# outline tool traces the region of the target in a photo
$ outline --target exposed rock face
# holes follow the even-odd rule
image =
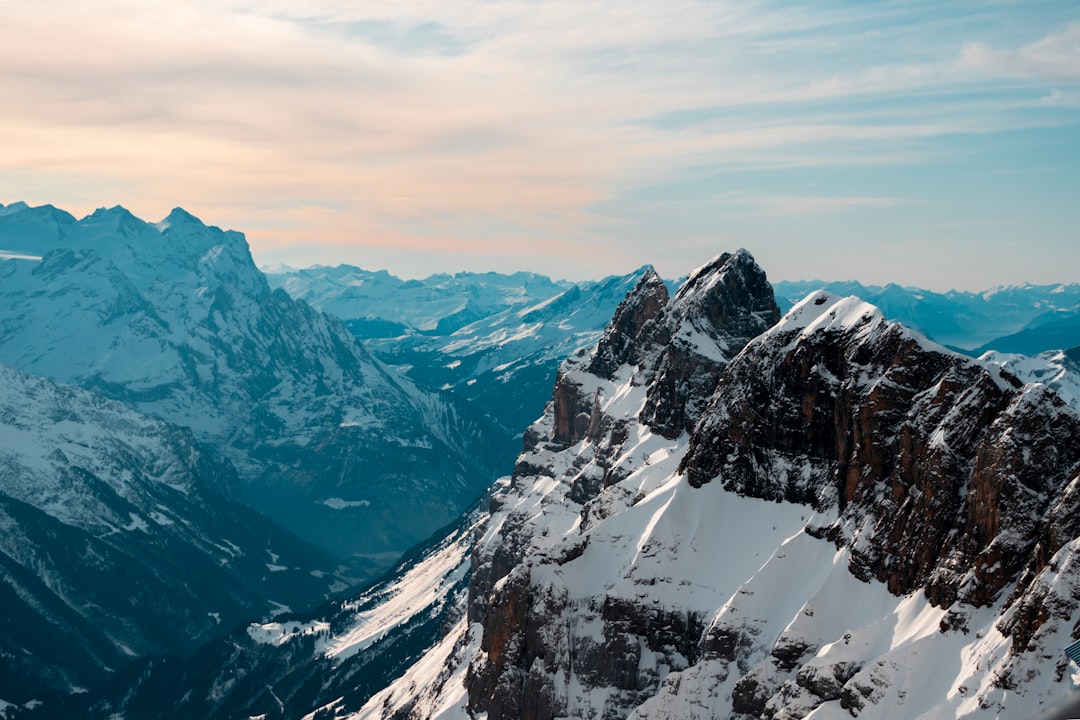
[[[669,297],[667,287],[654,270],[649,269],[618,307],[596,348],[587,371],[601,378],[611,379],[614,372],[624,364],[640,360],[636,355],[640,348],[639,337],[648,323],[653,320],[668,303]]]
[[[649,389],[641,419],[654,431],[671,440],[693,429],[713,392],[724,365],[751,339],[775,323],[781,316],[764,272],[746,250],[740,250],[733,254],[724,253],[692,274],[669,303],[666,286],[652,270],[646,273],[620,306],[584,368],[573,362],[560,370],[553,398],[555,417],[554,441],[570,445],[586,437],[591,427],[594,440],[601,431],[593,398],[583,391],[576,374],[584,371],[589,377],[610,381],[621,366],[637,367],[636,381]]]
[[[783,324],[754,341],[729,367],[704,421],[695,433],[682,469],[694,487],[719,478],[725,487],[745,495],[839,509],[839,519],[814,531],[854,546],[850,570],[858,577],[877,579],[898,595],[923,587],[934,604],[947,607],[959,599],[975,607],[989,604],[1026,564],[1043,534],[1042,521],[1060,488],[1080,462],[1080,422],[1054,394],[1039,386],[1025,389],[1015,377],[933,345],[899,325],[884,320],[875,308],[859,301],[822,294],[797,306]],[[1051,554],[1074,536],[1071,527],[1042,543]]]
[[[692,430],[713,393],[721,372],[729,358],[734,357],[748,341],[776,323],[781,316],[765,274],[747,251],[741,250],[733,254],[724,253],[691,275],[672,301],[663,317],[647,329],[646,344],[656,354],[650,379],[648,398],[641,417],[656,432],[670,439]]]
[[[669,301],[668,288],[651,267],[643,275],[619,306],[589,360],[586,372],[595,377],[611,380],[614,372],[627,363],[640,363],[643,346],[639,339],[644,329],[650,325]],[[573,363],[558,373],[552,399],[554,418],[553,441],[569,446],[587,437],[592,440],[599,439],[602,421],[598,395],[585,393],[574,377],[579,368]]]

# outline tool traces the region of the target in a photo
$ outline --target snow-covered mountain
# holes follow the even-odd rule
[[[354,714],[331,704],[310,717],[662,718],[929,717],[1025,717],[1068,693],[1070,672],[1062,648],[1072,640],[1080,615],[1080,507],[1080,417],[1050,389],[949,351],[898,325],[858,298],[813,293],[779,320],[756,280],[760,271],[742,251],[706,266],[668,303],[654,278],[646,278],[625,301],[596,350],[567,361],[546,415],[531,428],[511,482],[497,492],[474,548],[467,612],[434,651]]]
[[[785,311],[813,291],[821,289],[842,296],[855,295],[878,307],[886,317],[918,330],[938,342],[954,348],[961,348],[976,356],[990,350],[1032,355],[1047,350],[1074,347],[1080,343],[1080,284],[1003,286],[977,292],[950,291],[943,293],[892,284],[884,286],[865,286],[857,282],[825,282],[815,281],[782,281],[774,284],[778,303]]]
[[[237,501],[238,483],[234,467],[197,442],[190,431],[144,415],[100,395],[0,366],[0,606],[3,616],[0,637],[0,701],[21,706],[52,691],[67,692],[89,687],[141,654],[189,651],[241,620],[289,605],[307,606],[348,585],[334,577],[336,559],[305,544]]]
[[[781,318],[764,274],[745,250],[718,258],[690,276],[674,298],[655,273],[645,273],[617,310],[596,346],[564,362],[544,416],[530,427],[513,474],[492,487],[489,509],[469,518],[370,593],[307,615],[251,625],[168,672],[159,664],[95,702],[96,717],[150,707],[154,717],[253,715],[320,718],[794,718],[799,717],[966,718],[1027,717],[1068,694],[1071,671],[1061,650],[1077,633],[1080,599],[1080,418],[1047,384],[1025,383],[999,366],[960,356],[893,322],[862,300],[815,291]],[[372,695],[384,667],[405,668],[398,678]],[[374,662],[387,647],[411,650]]]
[[[1076,411],[1080,412],[1080,346],[1066,350],[1049,351],[1030,356],[992,351],[983,354],[979,359],[984,363],[1000,367],[1027,383],[1040,383],[1051,388]]]
[[[499,429],[449,396],[426,391],[370,355],[338,321],[270,287],[253,263],[242,235],[207,226],[178,208],[160,223],[146,223],[119,207],[96,212],[80,220],[50,206],[33,208],[17,203],[0,209],[0,246],[11,259],[0,261],[0,363],[91,389],[193,431],[198,439],[220,449],[239,469],[244,499],[303,537],[375,569],[385,567],[404,550],[452,520],[491,482],[502,447]]]

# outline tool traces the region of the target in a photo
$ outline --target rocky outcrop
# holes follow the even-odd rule
[[[641,416],[654,432],[672,440],[683,432],[692,431],[714,391],[721,372],[729,359],[735,356],[749,340],[763,332],[779,320],[780,312],[765,274],[746,250],[740,250],[733,254],[722,254],[690,276],[660,317],[643,333],[648,347],[656,348],[649,384],[648,398]]]
[[[840,510],[838,520],[814,531],[852,547],[851,571],[858,577],[882,581],[897,595],[923,587],[933,602],[946,608],[958,600],[977,607],[990,603],[1025,566],[1035,575],[1062,544],[1075,536],[1075,523],[1045,522],[1049,509],[1070,504],[1057,493],[1080,464],[1080,422],[1053,393],[1040,386],[1023,387],[1014,377],[931,344],[861,302],[822,294],[792,310],[805,316],[756,339],[728,368],[706,418],[695,434],[681,469],[694,487],[716,480],[740,494]]]
[[[628,363],[635,364],[640,361],[638,354],[641,349],[640,337],[647,324],[655,318],[668,303],[669,295],[666,285],[653,269],[649,267],[616,310],[596,348],[587,369],[590,374],[610,380],[617,369]]]
[[[599,405],[599,399],[595,393],[591,395],[570,377],[560,372],[557,378],[552,398],[552,405],[554,417],[554,427],[551,435],[553,441],[565,446],[571,445],[583,439],[595,440],[599,438],[602,420]]]

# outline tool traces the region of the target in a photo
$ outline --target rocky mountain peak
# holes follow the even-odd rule
[[[175,207],[170,212],[158,225],[162,230],[166,227],[184,225],[194,225],[200,227],[207,227],[202,221],[181,207]]]
[[[765,331],[779,320],[780,312],[765,274],[747,250],[740,250],[733,254],[723,253],[693,273],[649,329],[642,334],[656,350],[649,378],[650,389],[642,417],[654,431],[670,439],[692,430],[713,392],[722,369],[752,338]]]
[[[46,218],[65,224],[75,223],[75,219],[72,215],[49,204],[38,206],[31,206],[23,201],[17,201],[5,206],[0,203],[0,216],[17,216],[24,220],[35,218],[41,219]]]
[[[720,254],[692,273],[672,301],[672,312],[701,332],[708,332],[731,340],[729,357],[738,352],[745,343],[780,320],[780,311],[765,273],[748,250],[740,249],[736,252]]]
[[[637,283],[618,307],[611,321],[606,328],[588,368],[589,373],[610,379],[615,371],[625,363],[640,361],[635,355],[638,339],[647,323],[653,320],[668,303],[669,297],[667,286],[655,271],[649,266]]]

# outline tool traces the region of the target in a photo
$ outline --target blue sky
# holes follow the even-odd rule
[[[720,251],[746,246],[774,279],[816,278],[968,289],[1011,283],[1080,282],[1080,4],[1072,2],[654,2],[428,1],[360,4],[328,1],[179,2],[0,0],[0,138],[0,202],[52,203],[78,214],[118,203],[153,221],[179,204],[208,222],[246,232],[257,262],[298,265],[345,262],[407,276],[459,270],[532,270],[573,279],[620,273],[649,262],[668,277],[682,275]]]

